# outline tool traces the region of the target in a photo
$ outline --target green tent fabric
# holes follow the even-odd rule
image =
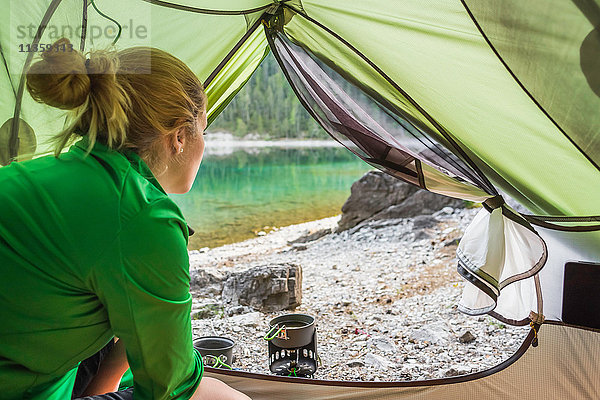
[[[116,47],[123,48],[140,45],[160,48],[173,54],[188,64],[202,81],[206,81],[242,38],[244,47],[236,52],[218,76],[211,78],[209,104],[216,106],[210,116],[211,121],[242,86],[258,65],[267,50],[260,24],[256,25],[261,11],[235,15],[210,15],[164,5],[159,2],[155,5],[142,1],[108,1],[96,0],[94,3],[100,11],[121,24],[122,31]],[[52,43],[65,34],[77,48],[81,41],[81,26],[87,24],[88,28],[83,47],[84,51],[94,48],[108,48],[117,33],[117,25],[97,12],[90,3],[84,10],[80,0],[13,2],[5,0],[9,12],[3,14],[2,28],[0,40],[4,62],[1,91],[4,95],[0,101],[0,119],[3,123],[14,116],[16,98],[20,98],[21,106],[19,116],[34,128],[39,141],[38,154],[49,150],[44,141],[63,127],[64,114],[35,103],[25,91],[19,96],[19,87],[23,69],[31,52],[21,51],[20,45],[27,45],[32,41],[41,22],[47,24],[39,41],[42,45]],[[260,8],[269,4],[264,1],[231,1],[213,3],[221,11],[236,10],[243,4],[245,10]],[[245,35],[250,28],[254,28],[254,35]]]
[[[230,1],[174,2],[130,0],[122,1],[95,0],[97,8],[124,26],[116,47],[151,45],[169,51],[189,64],[202,80],[208,83],[211,122],[247,80],[267,50],[261,19],[274,21],[277,17],[263,12],[286,12],[278,26],[289,38],[331,65],[343,75],[409,115],[437,140],[456,152],[458,148],[500,188],[538,214],[594,215],[595,199],[600,197],[598,166],[600,155],[597,142],[599,104],[597,70],[594,66],[598,40],[595,24],[598,5],[576,6],[577,2],[554,1],[540,10],[541,6],[484,1],[471,5],[466,2],[442,0],[427,2],[411,1],[400,4],[373,0],[349,4],[343,1]],[[58,38],[62,32],[56,28],[81,26],[85,13],[89,30],[85,39],[85,49],[109,46],[112,41],[111,35],[96,35],[99,28],[115,31],[116,25],[80,0],[10,2],[6,0],[9,12],[5,14],[0,37],[5,68],[1,78],[3,95],[0,105],[0,117],[2,124],[14,115],[16,98],[21,103],[19,116],[32,126],[38,137],[38,152],[45,152],[44,139],[62,127],[61,114],[34,103],[27,94],[19,95],[22,68],[32,53],[19,52],[19,46],[31,41],[30,26],[37,27],[48,16],[47,26],[39,42],[48,43]],[[133,32],[140,26],[145,28],[146,36],[140,39]],[[552,78],[560,71],[568,71],[569,80]],[[379,71],[369,68],[364,59],[376,66]],[[22,27],[29,29],[25,38],[21,37]],[[557,18],[556,24],[547,23],[548,18]],[[559,32],[556,28],[559,20],[564,21]],[[580,182],[587,182],[584,191]]]
[[[381,69],[431,115],[434,119],[475,156],[474,160],[489,166],[492,170],[490,176],[498,175],[501,187],[536,211],[569,215],[588,215],[597,210],[594,200],[600,198],[597,169],[554,125],[523,90],[500,61],[460,2],[439,1],[394,3],[373,1],[361,2],[352,10],[345,1],[314,2],[304,1],[303,7],[307,14],[349,42]],[[318,29],[306,19],[294,18],[285,30],[294,38],[301,41]],[[569,66],[573,60],[565,58],[552,60],[559,68],[571,70]],[[316,53],[329,53],[328,42],[317,40],[322,49],[315,49]],[[585,98],[598,105],[599,98],[588,88]],[[575,200],[571,194],[581,192],[580,181],[589,183],[584,192]],[[597,135],[600,124],[590,116],[592,129]],[[581,14],[574,5],[568,12],[572,14]],[[518,14],[538,18],[533,11]],[[478,2],[480,8],[486,8],[485,2]],[[341,47],[339,42],[330,46]],[[590,179],[579,180],[583,175]],[[565,185],[555,185],[558,180]]]
[[[597,1],[554,2],[549,5],[538,2],[496,1],[479,2],[466,0],[470,12],[478,22],[478,28],[514,77],[562,133],[597,166],[600,155],[600,144],[597,139],[600,116],[597,111],[600,106],[600,49],[598,45],[600,21],[600,8]],[[510,33],[503,27],[510,23]],[[528,15],[526,20],[522,21],[522,15]]]
[[[184,60],[204,83],[208,96],[208,122],[212,122],[244,85],[268,52],[272,51],[302,104],[330,135],[367,162],[391,175],[434,192],[485,203],[484,208],[458,247],[459,271],[473,286],[465,292],[461,310],[474,314],[487,312],[510,323],[542,322],[543,314],[560,322],[560,291],[567,253],[576,259],[597,261],[600,257],[598,232],[600,193],[600,1],[596,0],[550,0],[543,2],[504,0],[359,1],[327,0],[30,0],[18,1],[1,0],[7,5],[0,31],[1,70],[0,75],[0,164],[4,164],[47,152],[46,138],[63,128],[64,114],[34,102],[23,88],[23,75],[34,54],[27,45],[51,43],[63,35],[62,27],[75,28],[70,41],[81,50],[111,46],[120,27],[116,48],[144,45],[159,47]],[[521,215],[503,203],[500,192],[513,198],[539,217]],[[565,236],[557,237],[553,229],[566,230]]]

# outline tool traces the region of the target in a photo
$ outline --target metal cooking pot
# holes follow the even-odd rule
[[[270,321],[270,329],[265,336],[264,339],[272,342],[275,346],[286,349],[299,348],[308,345],[312,341],[315,330],[314,317],[303,314],[286,314],[275,318]]]
[[[193,343],[194,347],[198,350],[201,355],[206,366],[218,368],[226,368],[230,369],[233,362],[233,353],[234,341],[228,338],[213,336],[197,338]]]

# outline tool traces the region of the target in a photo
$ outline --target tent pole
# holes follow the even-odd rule
[[[25,62],[23,66],[15,101],[15,107],[12,120],[9,141],[9,164],[14,161],[18,154],[18,149],[19,141],[18,137],[20,114],[25,82],[26,72],[30,65],[35,53],[33,52],[28,52]],[[41,21],[31,45],[33,47],[38,44],[46,28],[49,21],[58,7],[62,0],[53,0],[46,11]]]
[[[84,53],[85,47],[85,43],[87,34],[87,30],[88,14],[87,15],[88,0],[82,0],[83,4],[82,17],[82,26],[81,33],[80,48],[80,52]]]

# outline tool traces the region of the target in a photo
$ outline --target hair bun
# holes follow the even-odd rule
[[[84,104],[90,94],[91,84],[87,71],[83,54],[73,48],[67,38],[61,38],[54,43],[51,49],[41,53],[42,60],[35,62],[29,69],[27,73],[27,89],[35,100],[60,109],[73,109]]]

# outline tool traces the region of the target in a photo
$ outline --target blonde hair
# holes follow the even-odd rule
[[[114,149],[132,148],[150,165],[160,161],[157,145],[162,137],[175,134],[182,128],[190,135],[195,135],[198,114],[205,111],[206,97],[202,84],[191,70],[180,60],[164,51],[148,47],[137,47],[118,51],[91,51],[87,60],[83,54],[75,50],[68,51],[69,39],[63,38],[54,43],[53,49],[68,49],[64,51],[47,51],[42,53],[42,59],[31,66],[27,73],[27,90],[36,101],[61,109],[70,110],[67,128],[53,138],[55,155],[59,155],[63,148],[81,136],[88,135],[91,148],[97,140]]]

